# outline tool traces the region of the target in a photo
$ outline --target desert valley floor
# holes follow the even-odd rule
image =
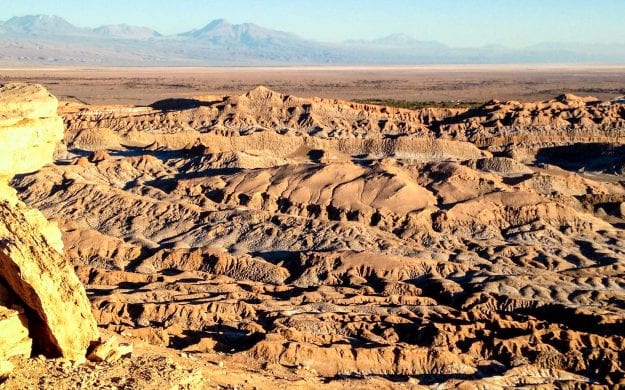
[[[594,83],[598,98],[554,93],[568,76],[545,76],[542,85],[518,100],[491,100],[489,96],[512,97],[516,92],[498,84],[476,96],[471,86],[453,93],[453,76],[445,82],[450,92],[432,90],[424,100],[468,100],[485,102],[474,108],[427,108],[412,110],[356,103],[327,96],[318,98],[253,85],[241,92],[202,90],[155,92],[138,100],[111,97],[119,87],[65,90],[60,79],[48,87],[60,96],[59,113],[65,122],[65,144],[56,150],[56,161],[33,173],[16,176],[11,183],[22,200],[60,225],[66,254],[86,288],[100,329],[135,343],[136,358],[100,368],[100,384],[125,388],[158,387],[150,379],[159,378],[173,386],[230,386],[240,388],[317,388],[322,385],[340,388],[417,388],[421,386],[498,388],[532,386],[580,388],[624,384],[625,367],[625,104],[608,101],[619,94],[611,85],[624,74],[606,69],[608,81]],[[17,387],[32,375],[42,384],[79,387],[81,367],[59,367],[37,360],[24,363],[5,385]],[[415,98],[370,88],[352,97]],[[568,89],[582,94],[591,82],[586,79]]]
[[[90,68],[65,67],[47,68],[0,68],[0,80],[39,83],[60,99],[78,101],[90,104],[119,104],[148,105],[156,101],[171,98],[186,98],[204,94],[223,95],[240,95],[260,85],[287,94],[303,97],[319,97],[349,100],[375,98],[427,102],[451,101],[484,102],[494,99],[529,102],[549,99],[566,92],[582,96],[590,95],[603,100],[625,94],[625,66],[557,65],[433,65],[429,66],[357,66],[259,67],[157,68],[150,67]]]

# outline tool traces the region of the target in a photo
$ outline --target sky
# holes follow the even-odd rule
[[[151,27],[164,34],[175,34],[204,26],[213,19],[224,18],[233,23],[251,22],[264,27],[295,33],[303,38],[331,42],[353,39],[375,39],[395,33],[403,33],[419,40],[437,41],[456,47],[480,46],[494,44],[519,48],[543,42],[598,43],[625,43],[625,0],[314,0],[36,0],[0,0],[0,20],[31,14],[46,14],[57,15],[80,27],[94,27],[106,24],[124,23]]]

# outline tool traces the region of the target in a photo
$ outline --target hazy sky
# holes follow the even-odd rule
[[[63,17],[75,25],[94,27],[104,24],[123,23],[149,26],[165,34],[177,33],[200,27],[217,18],[225,18],[234,23],[251,22],[267,27],[292,32],[306,38],[325,41],[337,41],[362,38],[366,39],[377,38],[394,33],[403,33],[421,40],[435,40],[454,46],[468,46],[496,44],[518,47],[544,42],[625,43],[625,0],[346,0],[107,0],[0,0],[0,21],[16,15],[37,14],[54,14]]]

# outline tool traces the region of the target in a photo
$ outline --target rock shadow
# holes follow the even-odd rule
[[[554,165],[566,170],[577,171],[584,170],[621,174],[625,174],[625,145],[619,145],[607,143],[576,143],[571,145],[548,147],[540,149],[536,155],[536,162],[539,163]]]
[[[192,109],[197,108],[203,106],[210,106],[213,102],[206,102],[195,99],[187,98],[169,98],[167,99],[159,100],[149,105],[149,107],[157,110],[164,111],[178,111]]]

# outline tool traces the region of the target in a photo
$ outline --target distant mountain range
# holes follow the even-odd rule
[[[175,66],[227,65],[279,65],[360,64],[364,65],[457,64],[554,63],[590,63],[625,64],[625,45],[595,45],[544,43],[521,49],[513,49],[495,45],[472,48],[453,48],[436,41],[420,41],[404,34],[395,34],[375,40],[352,40],[339,43],[327,43],[308,40],[291,33],[264,28],[250,23],[234,25],[222,19],[215,20],[201,28],[174,35],[164,35],[150,28],[123,24],[86,28],[76,27],[59,16],[32,15],[12,18],[0,24],[0,65],[6,65]]]

